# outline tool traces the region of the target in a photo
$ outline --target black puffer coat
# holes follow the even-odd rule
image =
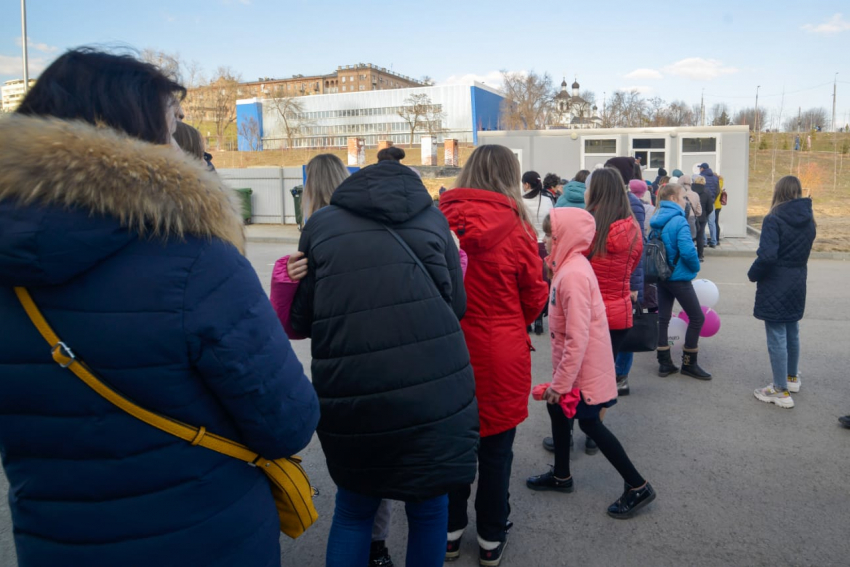
[[[803,318],[805,308],[807,275],[807,263],[816,232],[811,199],[799,198],[780,205],[764,218],[757,258],[748,272],[749,281],[757,282],[757,288],[754,315],[757,319],[774,322],[795,322]]]
[[[417,174],[398,162],[384,161],[361,170],[345,180],[335,192],[329,205],[311,217],[302,234],[300,248],[308,257],[308,274],[299,287],[290,313],[294,330],[312,338],[312,379],[320,400],[321,416],[318,432],[331,476],[338,486],[357,493],[400,500],[419,500],[445,494],[452,485],[469,485],[475,478],[478,435],[478,413],[472,368],[459,320],[465,312],[466,301],[458,253],[444,215],[436,208]],[[437,286],[423,273],[398,241],[381,224],[391,225],[423,262]]]
[[[706,185],[702,184],[692,183],[692,189],[699,197],[702,210],[702,215],[698,218],[703,222],[707,222],[709,214],[713,213],[714,209],[714,202],[715,198],[711,196],[710,192]]]

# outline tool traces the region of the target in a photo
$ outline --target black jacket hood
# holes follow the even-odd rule
[[[808,198],[799,198],[783,203],[775,208],[772,214],[776,215],[779,219],[794,227],[800,227],[809,223],[813,218],[812,200]]]
[[[390,224],[402,224],[433,205],[433,200],[418,175],[407,166],[395,161],[383,161],[360,170],[345,180],[334,193],[331,199],[331,204],[372,219]]]

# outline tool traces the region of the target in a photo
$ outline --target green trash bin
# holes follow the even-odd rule
[[[304,189],[302,185],[298,185],[291,190],[292,197],[293,197],[295,212],[296,222],[300,231],[303,227],[303,222],[302,199]]]
[[[235,190],[240,199],[242,207],[242,213],[244,224],[252,224],[252,202],[251,198],[252,194],[252,189],[248,188],[240,188]]]

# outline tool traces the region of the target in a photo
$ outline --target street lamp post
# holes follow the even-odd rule
[[[26,21],[26,0],[21,0],[22,33],[22,44],[23,58],[22,62],[23,66],[24,96],[28,93],[29,84],[28,69],[28,41]]]
[[[758,99],[760,84],[757,88],[755,103],[754,121],[754,125],[756,132],[756,138],[757,144],[760,140],[759,125],[758,103]]]

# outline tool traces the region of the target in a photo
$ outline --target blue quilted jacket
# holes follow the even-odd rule
[[[748,273],[749,280],[757,283],[754,316],[759,319],[774,322],[793,322],[801,320],[805,310],[808,260],[816,232],[811,199],[799,198],[780,205],[764,218],[757,257]]]
[[[674,268],[670,281],[693,281],[701,268],[695,245],[690,235],[690,229],[683,210],[678,204],[670,201],[661,201],[657,211],[649,223],[654,232],[659,232],[664,243],[668,261]]]
[[[244,245],[240,219],[215,175],[171,150],[124,138],[111,130],[17,116],[0,121],[0,419],[0,453],[10,485],[9,495],[19,566],[280,566],[278,519],[266,477],[255,467],[165,434],[114,407],[50,358],[50,350],[13,295],[12,286],[26,286],[56,332],[96,374],[142,406],[241,442],[271,459],[291,455],[307,446],[318,420],[318,401],[248,260],[239,251]]]
[[[642,240],[645,240],[645,231],[644,231],[646,211],[641,201],[629,190],[627,194],[632,211],[639,225]],[[630,291],[639,291],[639,301],[643,302],[644,280],[644,274],[643,261],[637,263],[637,265],[630,279]]]

